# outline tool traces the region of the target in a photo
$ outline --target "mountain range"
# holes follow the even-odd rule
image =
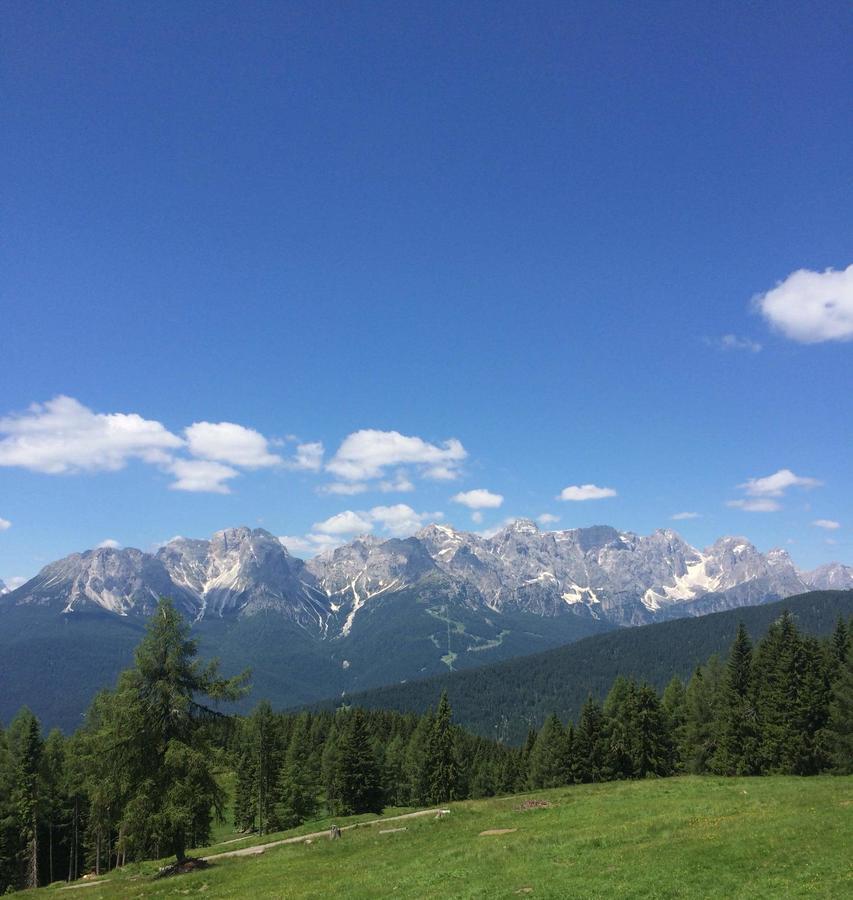
[[[291,705],[536,652],[608,630],[768,602],[819,588],[853,588],[853,568],[835,562],[811,572],[798,571],[784,549],[761,554],[745,537],[724,537],[702,551],[692,547],[671,529],[643,536],[606,526],[545,532],[528,520],[517,520],[488,538],[433,523],[407,539],[366,536],[305,561],[290,554],[278,538],[263,529],[235,528],[217,532],[209,541],[177,537],[153,552],[104,547],[73,554],[46,566],[33,578],[0,598],[0,675],[9,688],[0,702],[0,717],[8,717],[13,704],[41,704],[45,720],[64,723],[81,713],[93,691],[109,682],[127,661],[141,628],[160,596],[170,596],[191,622],[204,653],[220,656],[225,667],[254,669],[255,697]]]

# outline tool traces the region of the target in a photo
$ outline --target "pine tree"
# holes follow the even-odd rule
[[[426,754],[426,767],[427,799],[429,804],[439,804],[455,799],[459,770],[455,756],[454,735],[452,723],[452,713],[446,691],[442,693],[428,739]]]
[[[731,651],[727,667],[719,743],[711,764],[712,770],[721,774],[744,775],[755,774],[758,770],[758,752],[759,730],[754,699],[752,661],[752,643],[742,622],[738,629]]]
[[[834,772],[845,775],[853,774],[853,653],[848,655],[833,685],[826,736],[829,755]]]
[[[372,747],[363,710],[357,709],[348,715],[348,721],[340,739],[336,780],[340,814],[349,815],[370,812],[382,812],[383,803],[381,774]]]
[[[684,684],[677,676],[673,676],[663,693],[662,705],[669,721],[669,727],[673,744],[673,771],[677,774],[685,771],[687,762],[685,755],[686,737],[687,703],[687,692]]]
[[[196,659],[197,644],[189,638],[189,628],[171,602],[161,598],[135,655],[136,666],[121,675],[116,691],[107,698],[96,745],[106,773],[114,780],[107,801],[116,796],[121,799],[123,810],[119,826],[124,840],[135,856],[147,855],[155,848],[161,853],[174,852],[179,862],[185,858],[187,845],[208,839],[212,810],[221,817],[225,798],[214,772],[215,751],[207,725],[221,714],[200,701],[207,696],[214,702],[238,699],[245,691],[246,675],[231,679],[222,678],[214,661],[203,667]]]
[[[601,705],[589,696],[582,709],[575,735],[575,755],[577,768],[576,777],[579,782],[595,782],[603,780],[605,776],[607,741],[605,733],[605,720]]]
[[[850,633],[843,616],[839,615],[835,629],[832,636],[832,645],[833,655],[838,665],[841,666],[846,662],[850,651]]]
[[[714,654],[705,666],[697,668],[687,685],[683,746],[681,752],[687,773],[702,774],[709,770],[710,763],[716,752],[725,675],[719,658]]]
[[[528,779],[529,787],[535,789],[560,787],[570,782],[569,757],[565,731],[558,717],[553,712],[544,722],[529,757]]]
[[[307,714],[302,714],[296,719],[281,772],[279,783],[279,802],[278,817],[282,828],[291,828],[302,823],[317,812],[317,785],[312,776],[310,761],[311,748],[309,724]]]
[[[26,888],[36,888],[39,884],[39,797],[39,776],[43,747],[39,724],[35,716],[27,710],[23,713],[27,718],[23,740],[17,764],[16,796],[17,816],[23,841],[23,851],[25,867],[24,884]]]

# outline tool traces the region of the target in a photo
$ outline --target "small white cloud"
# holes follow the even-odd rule
[[[823,483],[814,478],[798,476],[788,469],[782,469],[773,474],[760,478],[753,478],[737,486],[751,496],[770,496],[777,497],[782,496],[789,487],[801,487],[810,488],[819,486]]]
[[[471,519],[475,524],[480,524],[484,521],[484,516],[482,512],[478,511],[474,511],[471,515]]]
[[[443,512],[417,512],[405,503],[385,506],[377,506],[361,511],[346,510],[312,526],[312,533],[305,538],[315,544],[315,535],[321,535],[341,538],[370,533],[378,528],[389,535],[402,537],[409,536],[429,522],[443,519]]]
[[[705,341],[708,345],[724,351],[747,351],[753,353],[758,353],[763,349],[761,344],[747,337],[741,336],[734,334],[725,334],[718,338],[708,339]]]
[[[98,548],[115,549],[120,549],[122,546],[120,542],[112,538],[108,538],[100,542],[97,546]]]
[[[334,515],[323,521],[314,524],[312,528],[315,532],[328,535],[351,535],[369,533],[373,528],[373,523],[369,517],[363,514],[349,510]]]
[[[32,404],[26,412],[0,419],[0,466],[13,466],[48,474],[64,474],[85,471],[115,471],[121,469],[133,458],[152,463],[162,463],[168,460],[168,452],[182,447],[184,442],[157,421],[147,420],[136,414],[113,413],[105,414],[96,413],[72,398],[61,395],[43,404]]]
[[[369,486],[365,483],[361,482],[334,482],[321,486],[317,489],[318,493],[348,496],[354,496],[365,492],[369,490]]]
[[[560,517],[550,513],[543,513],[537,517],[537,522],[542,525],[546,526],[554,524],[560,520]]]
[[[672,520],[678,521],[695,519],[701,517],[701,513],[693,512],[686,511],[677,513],[671,516]]]
[[[402,470],[396,473],[395,477],[391,480],[382,481],[379,485],[380,491],[384,493],[403,492],[410,492],[415,490],[415,486]]]
[[[335,548],[345,542],[342,538],[316,533],[310,533],[304,536],[280,536],[278,539],[289,553],[298,557],[310,557]]]
[[[4,531],[9,529],[13,523],[11,521],[4,518],[0,517],[0,531]]]
[[[177,478],[170,486],[171,489],[189,492],[207,492],[223,494],[230,494],[230,489],[226,482],[240,474],[237,470],[221,463],[207,460],[194,460],[174,459],[165,468]]]
[[[208,422],[199,422],[191,425],[184,431],[190,453],[199,458],[252,469],[282,464],[282,458],[269,452],[269,442],[263,435],[253,429],[229,422],[212,423]]]
[[[815,343],[827,341],[845,341],[853,339],[853,263],[843,270],[828,269],[823,272],[801,269],[793,273],[771,290],[754,298],[753,303],[769,324],[789,338],[802,343]]]
[[[817,519],[812,522],[812,525],[827,530],[838,530],[842,525],[837,521],[826,519]]]
[[[23,576],[12,576],[5,579],[6,588],[10,591],[15,590],[25,584],[29,579]]]
[[[768,498],[757,498],[753,499],[743,499],[727,501],[726,506],[750,512],[771,512],[781,510],[781,505],[775,500]]]
[[[393,536],[402,537],[409,536],[429,522],[440,521],[444,517],[442,512],[427,512],[419,513],[406,504],[396,504],[389,506],[375,506],[369,512],[369,516],[386,532]]]
[[[617,496],[617,491],[608,487],[599,487],[593,484],[586,484],[582,485],[574,485],[564,488],[558,496],[557,499],[564,501],[569,501],[578,502],[608,498]]]
[[[458,493],[451,498],[451,501],[465,506],[472,510],[483,509],[493,509],[498,508],[504,503],[504,497],[499,494],[495,493],[483,488]]]
[[[293,459],[289,460],[286,464],[291,469],[316,472],[322,469],[323,458],[325,450],[322,442],[298,443]]]
[[[458,439],[452,438],[439,445],[429,443],[416,436],[407,436],[395,431],[383,431],[372,429],[365,429],[350,434],[343,441],[332,459],[326,466],[327,470],[340,479],[347,481],[361,481],[382,478],[388,468],[396,466],[418,466],[424,478],[443,479],[457,476],[459,466],[468,454]]]

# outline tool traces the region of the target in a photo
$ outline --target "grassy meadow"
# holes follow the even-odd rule
[[[326,839],[269,848],[259,855],[217,859],[205,870],[166,879],[154,879],[157,863],[130,866],[80,890],[85,898],[185,897],[226,898],[252,897],[289,898],[341,897],[472,898],[527,896],[562,898],[833,897],[853,896],[853,776],[731,778],[689,777],[577,786],[502,798],[449,804],[450,815],[439,819],[429,816],[346,831],[338,842]],[[228,842],[192,855],[214,854],[278,839],[287,834]],[[41,896],[79,889],[57,884],[29,895]],[[329,820],[303,826],[300,833],[309,833],[327,825]],[[485,830],[515,829],[504,834],[480,835]]]

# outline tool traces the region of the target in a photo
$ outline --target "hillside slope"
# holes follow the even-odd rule
[[[853,778],[852,777],[681,778],[578,786],[539,793],[449,804],[450,814],[439,819],[429,816],[347,831],[340,840],[317,839],[274,847],[245,856],[211,857],[212,867],[174,878],[155,880],[156,862],[112,872],[99,883],[79,882],[87,898],[156,897],[203,894],[207,898],[259,897],[316,898],[438,897],[467,898],[530,896],[553,898],[659,897],[663,898],[845,896],[851,878],[847,841]],[[64,887],[57,885],[49,889],[22,893],[21,897],[57,897]]]
[[[529,727],[538,727],[550,712],[556,712],[562,720],[576,719],[589,692],[602,698],[618,674],[646,680],[661,690],[674,674],[686,679],[697,665],[713,654],[726,655],[742,620],[754,640],[759,638],[786,608],[792,612],[801,631],[820,636],[831,632],[839,616],[853,616],[853,591],[812,592],[773,603],[711,614],[697,619],[683,619],[615,631],[585,639],[557,649],[472,670],[435,677],[347,696],[347,704],[421,712],[435,705],[442,691],[447,689],[456,721],[477,733],[513,743],[521,743]],[[340,704],[341,700],[330,700],[320,706],[330,708]]]

